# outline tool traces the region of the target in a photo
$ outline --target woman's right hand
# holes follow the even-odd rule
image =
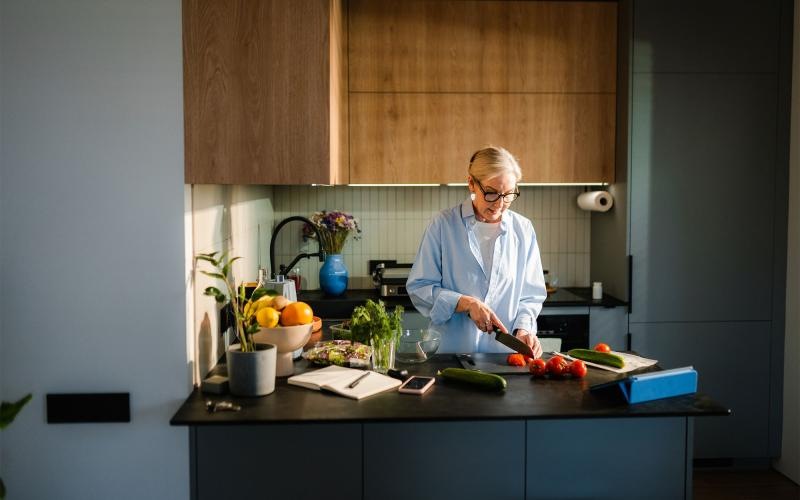
[[[508,333],[507,330],[500,320],[488,305],[474,297],[462,295],[458,302],[456,309],[457,312],[467,312],[470,318],[475,324],[478,329],[485,332],[493,332],[496,326],[504,333]]]

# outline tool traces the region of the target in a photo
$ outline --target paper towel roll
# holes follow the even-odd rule
[[[580,194],[577,199],[578,206],[583,210],[605,212],[609,210],[613,205],[613,197],[606,191],[592,191]]]

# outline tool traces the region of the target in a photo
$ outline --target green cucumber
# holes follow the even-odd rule
[[[566,353],[571,357],[599,364],[620,368],[624,368],[624,359],[616,354],[595,351],[588,349],[571,349]]]
[[[455,381],[468,383],[476,385],[488,390],[501,391],[506,389],[507,385],[507,381],[503,378],[497,375],[480,371],[470,370],[459,368],[445,368],[438,373],[446,379]]]

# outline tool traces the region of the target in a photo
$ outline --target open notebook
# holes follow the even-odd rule
[[[289,384],[316,390],[327,390],[343,396],[359,400],[383,392],[395,389],[401,385],[401,381],[376,372],[366,372],[362,370],[331,365],[320,369],[293,376],[288,379]],[[362,378],[354,388],[347,387],[365,373],[369,373],[366,377]]]

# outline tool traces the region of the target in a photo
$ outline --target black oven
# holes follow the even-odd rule
[[[563,308],[559,307],[557,312],[552,313],[545,307],[537,319],[537,336],[541,339],[561,339],[560,351],[564,352],[574,348],[589,348],[589,315],[585,308],[580,307],[572,308]],[[547,352],[547,343],[543,342]],[[570,312],[566,309],[576,309]]]

